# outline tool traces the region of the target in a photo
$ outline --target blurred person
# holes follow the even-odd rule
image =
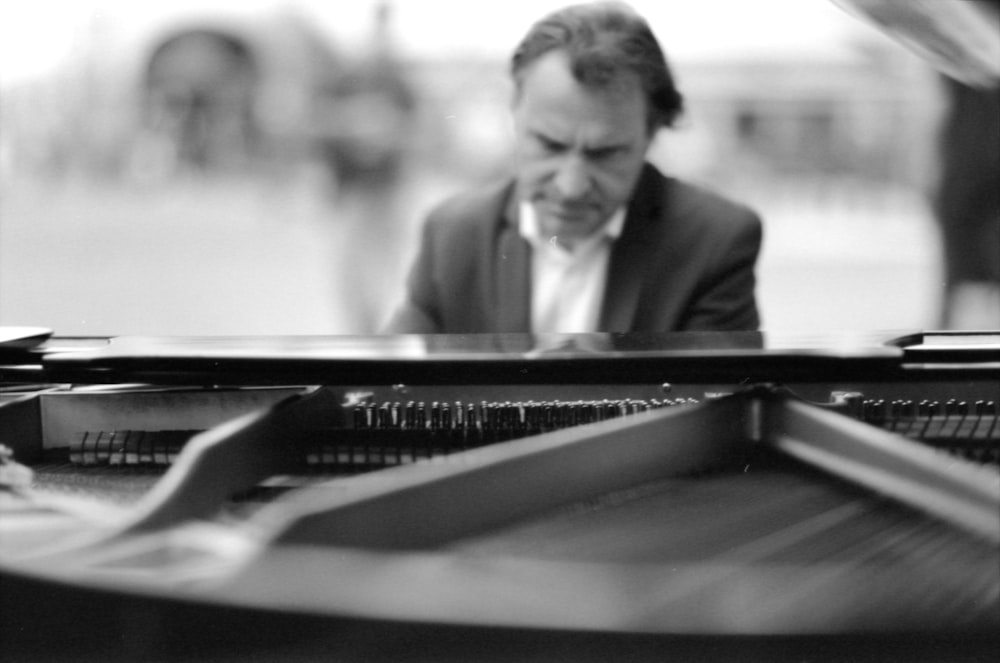
[[[316,95],[316,120],[322,128],[316,139],[321,157],[330,170],[338,194],[346,193],[378,198],[391,193],[400,176],[412,130],[417,100],[403,65],[395,56],[391,36],[392,4],[380,1],[374,8],[374,29],[364,58],[330,80]]]
[[[934,210],[941,227],[944,261],[944,297],[940,323],[946,329],[1000,329],[1000,87],[984,88],[970,86],[949,78],[946,82],[948,107],[939,143],[941,172],[934,198]]]
[[[149,56],[145,71],[142,107],[144,130],[139,146],[139,163],[163,161],[169,174],[186,170],[201,172],[228,167],[246,166],[258,138],[258,128],[254,111],[259,84],[260,68],[252,48],[241,36],[209,28],[184,29],[162,41]]]
[[[658,129],[672,126],[684,106],[666,59],[646,20],[625,3],[601,2],[566,6],[535,23],[513,54],[510,68],[514,84],[515,173],[512,178],[448,199],[430,213],[407,285],[406,298],[387,326],[390,333],[575,332],[605,331],[756,330],[760,323],[755,294],[755,269],[763,231],[757,213],[721,196],[659,173],[645,158]]]
[[[933,210],[941,229],[944,270],[944,293],[939,322],[944,329],[1000,329],[1000,0],[834,0],[835,4],[869,22],[934,66],[944,77],[946,107],[938,139],[940,169],[933,195]]]
[[[348,328],[358,333],[374,333],[384,321],[405,273],[406,237],[409,231],[402,222],[410,181],[408,170],[419,99],[409,79],[406,63],[396,56],[390,28],[393,15],[391,2],[378,2],[374,8],[374,29],[363,56],[329,81],[314,98],[318,133],[315,146],[328,175],[330,199],[337,211],[333,219],[342,233],[344,250],[335,264],[336,283],[351,285],[339,307]]]

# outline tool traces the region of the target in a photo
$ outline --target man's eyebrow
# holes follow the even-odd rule
[[[589,153],[598,154],[615,152],[628,149],[630,147],[630,143],[624,142],[617,142],[613,143],[607,143],[594,146],[585,146],[584,151]]]
[[[629,149],[631,142],[625,139],[614,139],[607,142],[591,146],[586,144],[583,148],[583,151],[589,153],[607,153]],[[543,130],[531,127],[528,131],[533,137],[548,145],[556,147],[566,147],[568,143],[552,136]]]
[[[554,137],[544,131],[544,130],[533,128],[528,130],[532,136],[547,144],[558,146],[566,146],[565,142]]]

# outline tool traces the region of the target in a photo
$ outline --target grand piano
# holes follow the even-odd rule
[[[994,660],[1000,639],[1000,332],[903,332],[797,335],[746,333],[324,337],[71,338],[31,329],[7,329],[0,350],[0,654],[5,660],[676,661]]]

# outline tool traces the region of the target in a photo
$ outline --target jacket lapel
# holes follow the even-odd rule
[[[643,257],[649,256],[650,227],[659,217],[662,193],[658,175],[652,167],[647,165],[643,170],[634,195],[628,209],[622,233],[614,245],[612,252],[600,319],[600,329],[615,332],[632,331],[636,319],[646,265]]]
[[[530,332],[531,276],[530,246],[519,234],[518,226],[517,195],[510,195],[498,232],[494,264],[496,265],[494,277],[495,281],[496,304],[495,311],[496,319],[493,327],[499,332]]]
[[[635,325],[649,250],[648,244],[653,238],[650,225],[658,223],[661,213],[663,190],[662,178],[652,166],[645,165],[627,212],[622,234],[613,247],[599,324],[602,331],[630,331]],[[501,333],[530,331],[531,287],[531,247],[520,235],[518,229],[518,199],[512,190],[504,209],[496,240],[494,265],[495,321],[491,327]]]

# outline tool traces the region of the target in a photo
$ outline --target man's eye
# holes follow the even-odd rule
[[[587,151],[589,157],[594,160],[600,160],[609,159],[615,156],[620,152],[620,148],[616,147],[609,147],[605,148],[600,148]]]
[[[538,142],[543,149],[548,152],[558,152],[563,150],[566,147],[561,143],[539,136],[538,138]]]

